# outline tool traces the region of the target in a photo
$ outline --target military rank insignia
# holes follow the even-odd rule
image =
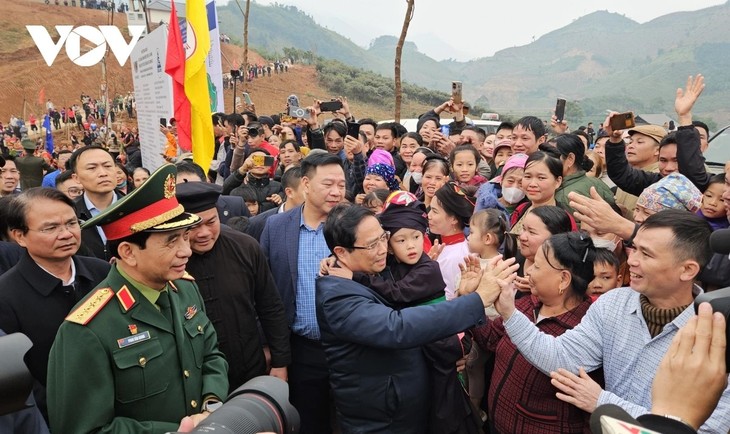
[[[93,293],[65,318],[68,321],[82,325],[86,325],[114,296],[114,292],[109,288],[100,288]]]
[[[136,301],[135,299],[126,285],[124,285],[116,294],[118,300],[121,306],[125,313],[134,305]]]
[[[187,307],[184,317],[187,320],[189,320],[195,316],[198,311],[198,309],[196,305],[191,306]]]

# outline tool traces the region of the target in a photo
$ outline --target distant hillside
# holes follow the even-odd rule
[[[393,62],[397,38],[390,36],[383,36],[375,40],[369,50],[365,50],[341,35],[321,26],[310,16],[293,6],[285,6],[279,5],[263,6],[251,1],[249,27],[249,45],[263,52],[283,56],[284,48],[292,47],[300,50],[311,51],[315,56],[337,60],[354,67],[367,69],[392,78],[394,74]],[[417,51],[415,44],[408,42],[404,48],[402,80],[442,91],[449,91],[452,78],[448,67]],[[234,1],[230,1],[227,5],[218,7],[221,30],[237,43],[242,43],[243,35],[243,15]]]
[[[0,87],[3,91],[0,107],[0,121],[5,123],[12,114],[22,116],[25,107],[26,116],[32,113],[39,114],[45,109],[45,99],[39,102],[39,97],[50,98],[59,108],[79,102],[80,93],[84,93],[96,98],[100,98],[101,66],[81,67],[74,65],[62,51],[51,68],[46,65],[24,26],[31,22],[43,25],[50,29],[59,24],[83,25],[98,25],[107,24],[108,14],[103,11],[53,4],[45,5],[42,0],[18,0],[4,3],[4,13],[0,15]],[[270,77],[260,78],[246,84],[246,89],[255,103],[258,114],[278,114],[284,109],[288,94],[297,94],[304,103],[309,104],[315,99],[324,99],[341,94],[321,78],[316,66],[297,63],[285,74],[274,74]],[[383,98],[375,100],[365,93],[365,99],[360,99],[355,93],[348,95],[351,108],[359,116],[370,116],[376,119],[393,118],[393,100],[391,87],[390,94],[384,90]],[[403,109],[404,116],[422,113],[435,105],[430,98],[437,94],[436,100],[443,99],[446,95],[405,84],[406,96]],[[110,97],[133,90],[131,64],[120,67],[116,61],[109,61],[107,67]],[[223,69],[227,70],[241,63],[243,52],[242,47],[231,44],[222,44]],[[393,81],[362,71],[351,72],[387,87]],[[232,111],[233,89],[225,89],[224,96],[227,111]],[[124,28],[126,24],[126,14],[115,13],[114,24]],[[251,61],[260,63],[265,59],[252,49],[249,53]],[[334,68],[344,71],[349,70],[347,66],[335,64]],[[240,82],[237,89],[239,98],[244,87]],[[230,14],[221,14],[221,20],[230,18]],[[58,36],[51,31],[53,38]]]
[[[403,79],[413,83],[446,92],[452,80],[463,80],[465,96],[503,113],[549,115],[556,97],[563,96],[575,102],[579,112],[595,121],[609,109],[673,113],[673,92],[691,74],[704,73],[708,86],[696,111],[699,116],[710,117],[718,122],[730,120],[730,81],[725,80],[730,62],[730,4],[726,4],[691,12],[674,13],[640,24],[618,14],[600,11],[589,14],[560,29],[547,34],[530,44],[498,51],[494,56],[466,62],[444,61],[438,62],[419,52],[414,44],[406,43],[403,56]],[[392,77],[396,38],[391,36],[378,37],[368,49],[363,49],[342,36],[318,25],[314,19],[292,6],[263,6],[251,3],[250,44],[280,54],[285,46],[312,51],[315,55],[338,60],[355,67],[368,69]],[[233,1],[221,9],[222,30],[233,38],[242,39],[242,15]]]

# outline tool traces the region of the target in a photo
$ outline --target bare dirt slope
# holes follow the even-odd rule
[[[32,112],[41,113],[45,107],[39,99],[41,91],[58,107],[67,106],[77,102],[82,93],[98,98],[101,94],[100,86],[102,74],[101,64],[90,67],[80,67],[72,63],[62,49],[51,68],[47,66],[27,31],[25,25],[44,25],[55,38],[52,28],[56,25],[108,25],[111,21],[110,12],[74,7],[53,4],[47,5],[41,0],[2,0],[3,12],[0,16],[0,88],[2,92],[0,108],[0,121],[7,122],[11,114],[22,116],[25,101],[26,116]],[[293,93],[298,95],[302,104],[310,104],[315,98],[326,99],[336,96],[319,85],[315,68],[309,65],[293,65],[287,73],[257,79],[245,85],[253,100],[259,114],[273,114],[283,111],[287,96]],[[121,68],[114,58],[107,62],[108,71],[109,95],[123,94],[133,89],[130,62]],[[393,113],[375,105],[362,104],[357,101],[349,101],[357,117],[369,116],[378,119],[393,118]],[[243,62],[243,47],[224,44],[222,48],[224,72]],[[114,13],[113,24],[125,28],[127,23],[126,14]],[[232,111],[233,90],[225,90],[226,111]],[[249,60],[256,63],[265,63],[264,59],[253,51],[249,51]],[[406,107],[412,111],[429,109],[426,107]],[[237,92],[243,91],[244,83],[239,83]]]

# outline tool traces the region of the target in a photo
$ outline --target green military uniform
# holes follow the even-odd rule
[[[201,412],[204,397],[212,395],[224,399],[228,389],[226,360],[218,349],[215,330],[203,310],[204,304],[194,282],[182,279],[171,282],[169,293],[172,318],[172,325],[151,302],[113,267],[108,277],[78,305],[71,315],[94,302],[105,303],[86,325],[66,320],[60,328],[50,354],[48,388],[49,410],[52,430],[61,433],[110,432],[119,433],[160,433],[175,431],[184,416]],[[126,286],[134,301],[125,313],[125,303],[116,294]],[[142,338],[136,342],[132,336]],[[127,337],[127,342],[118,342]]]
[[[148,287],[134,280],[118,266],[114,266],[105,280],[73,309],[60,328],[50,353],[47,389],[50,426],[54,433],[73,434],[94,432],[111,433],[161,433],[176,431],[182,417],[202,412],[205,399],[225,399],[228,390],[227,363],[218,348],[216,332],[204,310],[204,303],[195,283],[187,273],[180,279],[169,282],[163,290]],[[199,218],[183,212],[174,197],[174,166],[165,166],[150,177],[135,198],[132,193],[89,222],[102,224],[102,228],[115,239],[124,239],[129,231],[168,231],[199,222]],[[122,227],[115,227],[105,215],[112,220],[132,216],[131,221],[124,219]],[[161,197],[146,197],[150,190]]]

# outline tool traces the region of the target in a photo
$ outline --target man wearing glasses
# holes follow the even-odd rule
[[[325,239],[337,262],[316,283],[316,309],[322,344],[327,358],[338,417],[343,432],[425,433],[432,398],[429,387],[429,367],[421,346],[485,322],[484,307],[494,302],[499,291],[497,280],[510,279],[517,267],[513,259],[493,262],[481,280],[475,292],[448,302],[421,305],[400,310],[393,309],[377,292],[350,279],[353,273],[377,274],[385,270],[390,232],[383,230],[378,220],[368,208],[342,203],[331,210],[323,228]]]
[[[106,277],[110,268],[109,264],[99,259],[75,255],[80,247],[81,230],[71,200],[58,190],[45,188],[32,188],[13,198],[8,208],[8,225],[12,235],[18,244],[26,250],[18,263],[0,277],[0,328],[8,334],[19,332],[26,334],[34,344],[25,357],[29,369],[37,384],[34,388],[35,398],[41,411],[47,420],[45,388],[49,353],[58,329],[73,306]]]
[[[55,187],[64,194],[72,200],[74,200],[79,196],[83,195],[84,191],[82,184],[78,182],[78,180],[73,177],[72,171],[66,170],[58,175],[55,180]]]

